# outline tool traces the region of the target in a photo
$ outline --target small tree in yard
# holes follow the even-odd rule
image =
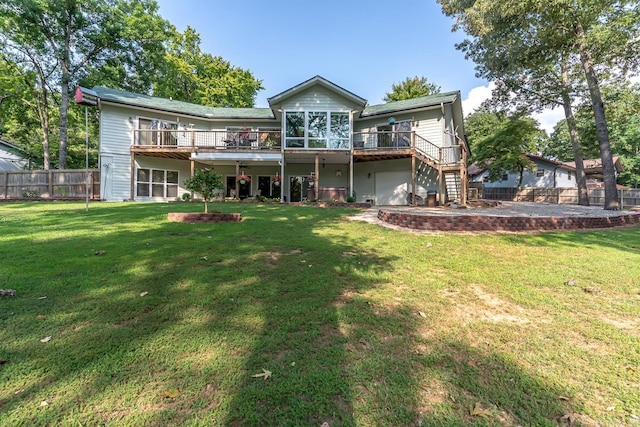
[[[184,181],[185,187],[189,190],[200,194],[203,198],[205,209],[205,213],[208,213],[208,202],[212,200],[217,190],[224,188],[222,177],[223,176],[208,169],[197,169],[195,172],[193,177],[188,178]]]

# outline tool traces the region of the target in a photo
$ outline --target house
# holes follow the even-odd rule
[[[241,198],[258,196],[281,197],[282,201],[295,202],[307,199],[345,199],[352,196],[357,202],[369,202],[379,205],[406,205],[408,192],[425,197],[428,191],[436,191],[441,204],[453,199],[465,202],[468,146],[464,138],[463,119],[460,92],[456,91],[369,107],[366,100],[320,76],[316,76],[269,98],[269,108],[215,108],[101,87],[94,87],[100,113],[99,160],[101,171],[101,199],[108,201],[153,201],[173,200],[188,192],[182,183],[198,168],[209,167],[224,176],[224,196]],[[240,180],[238,176],[247,176],[249,180]]]
[[[576,181],[575,168],[569,164],[549,159],[533,154],[526,154],[535,167],[524,170],[523,174],[521,187],[527,187],[566,188],[577,187]],[[471,183],[482,183],[483,187],[488,188],[517,188],[520,177],[518,173],[509,173],[505,174],[497,181],[489,181],[489,172],[475,163],[469,166],[468,173]]]
[[[583,160],[583,164],[588,186],[594,188],[603,187],[602,159],[598,158],[596,159],[587,159]],[[612,158],[616,177],[624,170],[621,160],[617,155]],[[566,165],[575,168],[575,162],[565,162]]]
[[[13,171],[25,169],[28,165],[27,159],[23,157],[21,149],[6,141],[0,139],[0,171]]]

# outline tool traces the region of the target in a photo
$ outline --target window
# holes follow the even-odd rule
[[[349,117],[348,113],[338,113],[332,112],[330,115],[330,149],[349,149],[349,144],[350,131],[349,122]]]
[[[544,177],[545,173],[545,170],[542,168],[538,168],[536,172],[536,176],[539,177]]]
[[[340,112],[314,111],[306,112],[285,112],[285,148],[294,148],[333,149],[346,149],[350,148],[350,130],[349,114]]]
[[[138,145],[177,145],[177,124],[167,122],[157,119],[151,119],[139,118]]]
[[[569,170],[567,174],[567,178],[570,182],[572,179],[572,172],[570,171]]]
[[[141,197],[174,198],[178,196],[178,185],[179,175],[177,171],[171,171],[141,168],[136,172],[136,196]]]
[[[286,148],[303,148],[305,145],[306,130],[305,121],[305,112],[286,112]]]
[[[508,174],[503,174],[500,180],[503,181],[507,181],[508,179]]]

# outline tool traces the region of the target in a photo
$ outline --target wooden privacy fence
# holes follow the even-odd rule
[[[577,188],[541,188],[529,187],[525,188],[489,187],[484,187],[481,191],[482,193],[481,198],[492,200],[517,201],[530,202],[565,204],[578,204],[578,192]],[[622,189],[618,190],[618,195],[623,207],[640,205],[640,189]],[[588,189],[589,197],[591,205],[604,205],[605,196],[604,189],[598,188],[596,189]]]
[[[0,199],[19,199],[23,200],[54,199],[60,200],[71,199],[84,199],[86,195],[86,188],[87,170],[30,170],[28,171],[0,171]],[[99,200],[100,194],[100,171],[96,169],[89,169],[89,198],[93,200]]]

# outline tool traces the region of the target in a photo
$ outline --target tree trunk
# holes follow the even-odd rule
[[[580,58],[589,90],[595,119],[596,132],[600,150],[602,165],[605,195],[605,199],[604,210],[618,210],[620,206],[617,189],[615,171],[613,162],[604,106],[598,80],[593,65],[593,61],[585,43],[585,35],[582,26],[578,23],[576,29]]]
[[[574,154],[574,159],[576,170],[576,178],[578,193],[578,204],[584,206],[589,206],[590,204],[589,197],[584,169],[583,156],[582,148],[580,142],[575,119],[572,108],[571,99],[567,91],[563,90],[562,92],[563,106]],[[567,86],[566,71],[563,71],[563,82],[566,88]]]
[[[521,164],[519,167],[519,178],[517,187],[518,189],[521,188],[523,180],[524,167]]]
[[[69,93],[69,85],[70,77],[67,71],[63,71],[63,76],[61,82],[61,92],[60,115],[60,134],[59,157],[59,169],[66,169],[67,165],[67,150],[68,128],[68,115]]]

